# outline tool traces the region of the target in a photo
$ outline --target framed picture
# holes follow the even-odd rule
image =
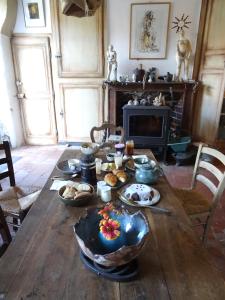
[[[44,27],[45,25],[44,9],[43,4],[43,0],[22,0],[24,13],[25,23],[26,27]]]
[[[170,5],[170,3],[137,3],[131,4],[130,25],[130,40],[129,59],[161,59],[166,57],[167,36],[168,28]]]

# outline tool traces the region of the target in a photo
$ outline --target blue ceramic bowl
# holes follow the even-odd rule
[[[84,254],[97,263],[106,266],[119,266],[127,263],[139,255],[149,232],[149,225],[147,219],[143,213],[139,211],[133,214],[126,210],[121,209],[121,214],[117,216],[117,219],[120,223],[120,236],[118,239],[110,241],[106,240],[99,232],[99,223],[102,218],[98,213],[99,208],[93,208],[95,209],[88,210],[86,215],[80,218],[79,222],[74,225],[74,232],[79,245]],[[116,219],[116,216],[110,216],[115,219]]]

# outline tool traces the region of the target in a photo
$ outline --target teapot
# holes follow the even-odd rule
[[[159,176],[163,175],[163,171],[157,163],[156,165],[156,162],[152,160],[149,161],[149,162],[138,165],[136,165],[135,178],[138,183],[149,184],[155,183],[158,180]]]

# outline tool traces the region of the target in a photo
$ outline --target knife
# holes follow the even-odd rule
[[[62,181],[66,180],[70,180],[78,176],[77,172],[76,174],[74,174],[68,177],[56,176],[51,177],[51,180],[64,180]]]
[[[150,208],[152,211],[153,212],[157,213],[161,213],[169,215],[170,215],[173,213],[169,210],[164,208],[160,208],[155,206],[147,205],[139,205],[138,203],[134,203],[132,202],[123,195],[122,194],[118,192],[119,197],[122,201],[128,205],[136,207]]]

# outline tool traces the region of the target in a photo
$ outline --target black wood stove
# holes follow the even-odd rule
[[[160,106],[125,105],[123,108],[123,125],[125,132],[125,140],[134,140],[135,146],[137,148],[148,148],[152,147],[156,148],[163,147],[163,159],[165,162],[166,156],[167,146],[169,130],[170,114],[171,109],[167,106]]]

